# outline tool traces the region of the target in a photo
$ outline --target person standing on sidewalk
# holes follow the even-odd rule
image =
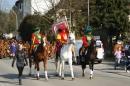
[[[17,46],[14,41],[13,39],[12,42],[9,47],[10,51],[10,59],[13,58],[14,58],[16,50],[17,50]]]
[[[14,67],[14,63],[16,59],[16,65],[18,70],[19,76],[18,74],[19,80],[19,85],[22,85],[22,75],[24,67],[25,66],[29,65],[28,64],[25,52],[23,49],[23,45],[21,43],[18,47],[18,51],[17,49],[14,59],[13,57],[12,66],[13,67]],[[25,62],[26,62],[26,63],[25,64]]]
[[[114,56],[115,54],[115,63],[114,68],[116,71],[116,67],[119,67],[117,66],[121,63],[120,62],[122,55],[121,47],[117,47],[119,48],[115,51]]]

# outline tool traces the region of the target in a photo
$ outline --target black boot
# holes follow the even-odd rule
[[[23,78],[19,77],[19,85],[22,85],[22,79]]]
[[[84,61],[85,61],[85,56],[84,58],[85,54],[85,51],[84,53],[83,51],[81,60]]]
[[[82,57],[82,61],[85,61],[85,59],[83,55]]]

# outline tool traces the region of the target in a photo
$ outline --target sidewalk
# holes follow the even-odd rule
[[[103,72],[109,73],[113,73],[119,75],[130,77],[130,73],[127,73],[124,67],[118,66],[120,67],[117,67],[116,71],[114,68],[114,64],[115,62],[114,61],[104,60],[103,60],[102,64],[105,65],[104,68],[99,69]]]

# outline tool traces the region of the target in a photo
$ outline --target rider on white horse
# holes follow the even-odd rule
[[[57,41],[58,39],[62,47],[65,43],[66,45],[66,43],[68,39],[68,34],[67,27],[66,26],[62,26],[58,29],[59,33],[57,36]],[[74,46],[72,49],[72,53],[74,57],[75,58],[76,58],[74,52]]]

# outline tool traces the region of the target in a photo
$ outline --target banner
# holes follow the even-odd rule
[[[58,29],[62,26],[66,26],[67,30],[65,31],[68,31],[67,24],[65,20],[64,21],[60,21],[59,23],[59,21],[52,25],[52,31],[56,36],[58,32]]]

